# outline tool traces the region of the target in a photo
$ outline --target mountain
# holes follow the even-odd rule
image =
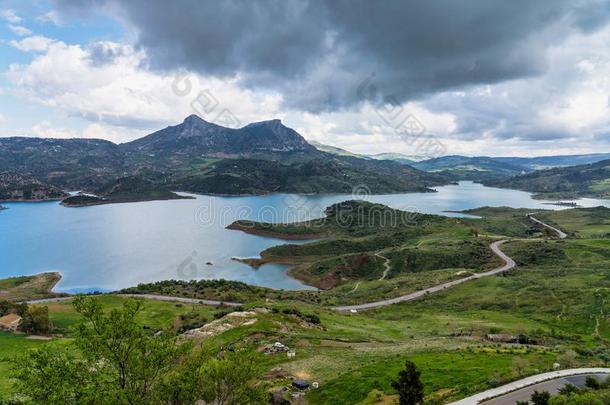
[[[541,197],[558,198],[597,197],[610,198],[610,159],[590,164],[542,170],[510,178],[484,182],[484,184],[498,187],[519,189],[536,193]]]
[[[335,155],[357,157],[365,159],[369,159],[369,157],[367,156],[356,154],[341,148],[329,145],[324,144],[314,141],[310,141],[310,144],[320,151],[330,153]]]
[[[500,161],[490,157],[469,157],[457,155],[449,155],[413,163],[413,166],[421,170],[432,172],[438,172],[447,175],[456,180],[481,180],[502,177],[509,177],[521,174],[525,170],[523,167]]]
[[[223,127],[206,121],[195,115],[191,115],[180,124],[160,130],[142,138],[121,145],[122,149],[129,152],[138,152],[157,157],[163,157],[169,155],[177,155],[193,157],[202,155],[223,157],[262,153],[293,152],[297,151],[310,152],[316,150],[302,136],[292,129],[285,126],[278,119],[254,123],[238,129]]]
[[[610,159],[610,153],[595,153],[593,154],[571,155],[545,156],[524,158],[522,157],[501,157],[493,158],[495,160],[533,170],[538,170],[557,167],[563,167],[581,165],[595,163],[604,160]]]
[[[450,155],[418,162],[414,162],[410,165],[421,170],[443,174],[454,180],[466,180],[485,181],[494,179],[511,177],[547,168],[571,166],[582,164],[594,163],[606,159],[610,159],[610,153],[599,153],[597,154],[552,156],[532,157],[527,158],[521,157],[487,157],[483,156],[471,157],[456,155]]]
[[[427,157],[419,155],[408,155],[400,153],[381,153],[377,154],[367,155],[367,156],[373,159],[382,160],[390,160],[398,162],[403,164],[407,164],[412,165],[417,162],[423,161],[428,159]]]
[[[441,176],[425,172],[393,162],[330,154],[316,149],[294,130],[283,125],[279,119],[253,123],[237,129],[222,127],[192,115],[176,126],[171,126],[134,141],[118,145],[107,141],[79,139],[62,140],[31,138],[7,138],[0,140],[0,170],[18,170],[65,189],[77,189],[95,193],[103,186],[123,178],[132,178],[134,190],[151,190],[150,185],[135,186],[137,182],[149,182],[165,190],[175,190],[217,194],[256,194],[272,192],[333,193],[349,193],[356,187],[365,187],[373,193],[390,193],[416,191],[430,191],[429,187],[444,184],[448,181]],[[142,191],[142,199],[149,199],[151,193]]]
[[[7,171],[30,174],[44,183],[48,183],[66,189],[94,189],[106,183],[109,178],[120,176],[124,169],[124,158],[119,146],[109,141],[93,139],[62,139],[19,137],[0,138],[0,172]]]
[[[54,200],[63,198],[68,195],[59,188],[42,182],[31,176],[19,174],[14,172],[4,172],[0,174],[0,201],[27,201]]]
[[[371,154],[367,155],[357,154],[341,148],[313,141],[309,143],[318,149],[318,150],[341,156],[348,156],[357,157],[365,159],[385,160],[389,160],[404,164],[413,165],[413,163],[422,161],[427,159],[426,157],[418,155],[409,155],[398,153],[387,153]]]

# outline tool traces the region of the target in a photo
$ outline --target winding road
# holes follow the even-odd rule
[[[533,217],[533,214],[527,214],[527,217],[531,220],[553,231],[558,235],[560,239],[565,239],[568,235],[562,231],[557,228],[547,224]]]
[[[414,300],[430,294],[450,288],[468,281],[499,274],[508,271],[516,266],[515,261],[503,252],[499,247],[508,240],[507,239],[493,242],[490,247],[493,252],[505,262],[504,265],[482,273],[477,273],[467,277],[455,280],[397,297],[373,302],[351,305],[332,307],[330,308],[337,311],[356,311],[377,308]],[[225,302],[213,300],[205,300],[190,298],[177,297],[149,294],[118,294],[122,296],[143,298],[162,301],[167,301],[211,305],[241,306],[243,303]],[[33,304],[65,301],[72,299],[72,295],[67,297],[60,297],[25,301],[28,303]],[[547,224],[533,217],[532,214],[526,214],[528,218],[554,231],[562,239],[566,238],[567,234],[558,229]],[[384,279],[390,270],[389,259],[378,252],[374,255],[386,260],[385,265],[385,269],[381,278]],[[352,292],[357,289],[357,285]]]
[[[444,289],[452,287],[468,281],[498,274],[514,268],[516,265],[514,261],[498,248],[508,240],[502,240],[491,243],[490,247],[495,254],[504,260],[505,264],[487,272],[479,273],[463,278],[455,280],[394,298],[361,304],[333,307],[332,309],[339,311],[347,311],[371,309],[395,304],[408,301],[414,300],[426,295],[444,290]]]

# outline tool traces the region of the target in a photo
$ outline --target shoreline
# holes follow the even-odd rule
[[[260,236],[272,238],[276,239],[289,240],[314,240],[323,238],[328,237],[328,234],[324,232],[317,233],[303,234],[291,234],[287,233],[275,232],[271,230],[267,230],[263,229],[250,227],[239,224],[237,220],[225,227],[225,229],[241,231],[245,233]]]

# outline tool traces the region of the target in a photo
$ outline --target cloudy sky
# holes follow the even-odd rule
[[[309,139],[364,153],[394,152],[417,153],[417,143],[405,141],[396,130],[405,122],[414,121],[444,146],[446,154],[522,156],[599,152],[610,152],[610,2],[597,0],[465,0],[388,0],[380,1],[358,0],[229,0],[225,1],[179,0],[172,2],[145,0],[0,0],[0,136],[93,137],[125,142],[180,121],[193,112],[212,122],[233,126],[277,117]]]

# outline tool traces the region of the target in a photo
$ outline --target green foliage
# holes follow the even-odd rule
[[[74,356],[71,352],[61,349],[52,349],[47,346],[30,350],[17,361],[14,376],[17,380],[15,389],[23,398],[27,398],[34,403],[61,404],[103,403],[100,397],[101,393],[107,393],[105,385],[108,377],[100,372],[92,372],[89,363]]]
[[[207,402],[221,405],[266,404],[268,399],[267,393],[262,386],[256,384],[256,379],[261,372],[260,361],[256,356],[249,352],[242,350],[231,352],[226,352],[223,359],[215,358],[206,363],[201,371],[207,381],[203,385],[203,393],[202,398]]]
[[[420,373],[415,364],[407,359],[404,370],[401,370],[398,376],[398,379],[392,383],[392,387],[398,392],[400,405],[417,405],[423,403],[424,393],[424,388],[420,378]]]
[[[48,307],[44,306],[29,306],[22,316],[22,319],[19,325],[19,329],[27,333],[33,334],[50,335],[53,329],[52,321],[50,321]]]
[[[591,389],[597,390],[601,388],[601,382],[596,378],[592,376],[587,376],[585,380],[585,386]]]
[[[22,317],[25,315],[28,309],[28,305],[25,303],[17,303],[5,300],[0,300],[0,316],[3,316],[9,313],[13,312],[17,314]]]
[[[17,395],[35,403],[62,404],[155,404],[159,403],[172,404],[193,403],[203,398],[212,403],[222,404],[263,403],[263,390],[254,383],[260,372],[260,359],[250,352],[228,353],[221,357],[214,357],[208,352],[194,350],[190,344],[181,342],[171,330],[164,330],[153,334],[137,321],[144,305],[141,300],[125,300],[120,308],[104,311],[99,301],[94,298],[81,296],[75,299],[73,304],[76,310],[84,319],[75,327],[73,340],[66,350],[53,349],[46,347],[30,351],[14,361]]]
[[[188,346],[177,342],[175,336],[168,332],[151,336],[135,321],[137,314],[143,310],[143,302],[139,300],[127,300],[121,309],[111,310],[108,314],[104,313],[101,304],[93,298],[78,297],[74,302],[74,307],[86,320],[77,325],[75,335],[75,345],[90,364],[105,365],[97,368],[110,378],[110,396],[121,402],[129,403],[150,401],[159,394],[156,390],[157,384],[163,373],[169,371],[186,352]]]
[[[533,394],[531,396],[531,402],[535,405],[548,405],[551,397],[550,393],[548,391],[544,391],[538,392],[540,391],[535,390]]]

